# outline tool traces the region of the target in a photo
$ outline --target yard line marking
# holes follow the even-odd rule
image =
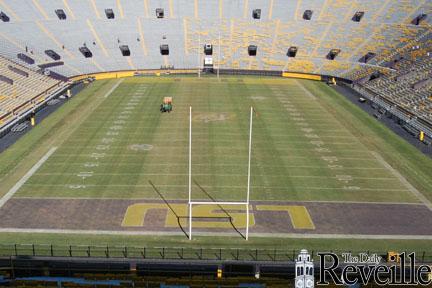
[[[319,148],[312,145],[314,144],[310,144],[310,147],[297,148],[291,147],[275,147],[275,149],[285,152],[298,151],[320,152],[324,152],[328,153],[331,151],[317,150],[318,149],[327,149],[325,148]],[[86,149],[91,150],[95,149],[100,150],[104,150],[100,144],[96,145],[89,145],[82,147],[79,145],[74,145],[63,145],[62,148],[73,148],[80,149],[81,151]],[[336,153],[351,152],[355,151],[357,155],[360,154],[368,154],[369,156],[369,151],[365,149],[361,150],[354,148],[350,149],[338,149]],[[247,147],[241,148],[242,147],[221,146],[215,145],[215,149],[222,150],[226,149],[232,151],[247,151]],[[178,149],[182,150],[186,149],[185,146],[175,146],[169,145],[171,146],[155,145],[158,148],[168,148],[171,150],[178,150]],[[115,149],[122,148],[126,149],[127,147],[119,145],[111,145],[109,148]],[[272,142],[279,144],[285,144],[282,142]],[[175,141],[177,140],[172,140]]]
[[[75,134],[83,136],[75,139],[68,140],[68,142],[88,142],[87,139],[81,139],[87,135],[94,135],[99,133],[101,134],[106,132],[102,130],[98,132],[90,131],[79,131]],[[275,134],[269,133],[270,137],[278,138],[282,138],[286,137],[287,138],[302,137],[302,134]],[[169,137],[171,135],[175,136],[180,134],[181,130],[179,128],[177,132],[169,133],[158,133],[158,135],[165,136]],[[136,135],[141,136],[144,134],[142,130],[139,130],[135,132],[124,132],[123,135]],[[218,133],[218,136],[224,137],[225,136],[229,137],[230,136],[239,136],[239,133]],[[208,135],[208,132],[197,132],[193,135]],[[113,119],[108,119],[102,122],[109,122],[115,120]],[[136,127],[130,127],[126,126],[126,129],[132,129]],[[325,135],[323,136],[320,132],[321,137],[326,137]],[[184,136],[184,140],[188,137]],[[327,133],[332,131],[328,130]],[[145,120],[140,121],[146,121]],[[93,128],[96,129],[96,127]],[[100,129],[100,127],[97,128]],[[348,137],[348,135],[345,136]],[[132,122],[134,121],[129,121]],[[342,136],[344,135],[339,135]],[[183,138],[178,138],[181,139]]]
[[[285,123],[280,123],[276,124],[268,123],[269,129],[272,129],[272,131],[279,132],[289,131],[289,129],[298,129],[300,125],[308,126],[308,128],[319,129],[324,129],[328,132],[332,131],[337,126],[325,123],[320,122],[299,124],[298,122],[287,122]],[[103,121],[95,121],[95,123],[107,122],[115,120],[118,115],[121,114],[126,114],[136,115],[140,111],[133,111],[122,113],[124,110],[123,111],[113,112],[118,114],[114,114],[111,118],[100,117],[106,119]],[[85,134],[95,133],[90,130],[95,129],[100,130],[100,125],[90,126],[92,125],[87,125],[85,131],[79,131],[80,134]],[[150,129],[154,128],[153,126],[139,125],[135,125],[132,127],[126,127],[131,128]],[[208,126],[202,127],[196,127],[197,132],[203,132],[208,131]],[[175,131],[183,132],[182,131],[186,132],[186,126],[180,127]],[[263,129],[265,128],[255,127],[258,134],[261,130],[266,132],[269,130]],[[231,131],[236,132],[233,128],[222,128],[221,130]],[[135,132],[129,133],[132,134],[143,134],[143,130]],[[176,119],[177,124],[181,124],[186,125],[186,122],[182,123],[177,123],[182,121]],[[170,131],[170,127],[166,127],[166,131]],[[142,118],[143,121],[151,119]],[[341,124],[336,125],[343,128]],[[339,129],[335,129],[335,130],[343,131]],[[344,131],[348,133],[346,129]],[[354,138],[357,136],[353,136]],[[352,135],[351,133],[348,134]]]
[[[25,183],[43,164],[52,154],[56,151],[57,147],[52,147],[28,172],[0,199],[0,209],[10,198],[14,197],[13,196]]]
[[[383,205],[412,205],[417,206],[424,207],[424,204],[419,202],[390,202],[386,201],[382,202],[372,201],[354,201],[320,200],[285,200],[277,199],[275,200],[262,199],[251,201],[251,204],[258,205],[261,203],[271,202],[270,203],[278,202],[278,205],[282,205],[282,203],[309,203],[350,204],[360,204]],[[126,198],[118,197],[104,197],[100,198],[96,197],[80,197],[58,196],[39,197],[25,196],[17,196],[13,199],[43,200],[118,200],[122,201],[137,200],[143,200],[143,197],[130,197]],[[167,199],[173,203],[181,202],[188,199],[177,198],[175,199]],[[160,201],[160,197],[145,197],[145,200],[156,201]]]
[[[355,140],[357,139],[351,136],[341,136],[343,135],[337,136],[327,135],[321,136],[323,135],[317,135],[320,138],[342,139],[348,139]],[[294,138],[298,137],[307,138],[316,138],[316,136],[311,136],[309,135],[314,135],[316,134],[309,134],[305,133],[310,136],[304,136],[306,135],[304,134],[290,134],[286,135],[288,139],[289,138]],[[170,138],[170,141],[163,141],[170,143],[174,141],[188,141],[187,137],[183,135],[183,137],[174,138]],[[125,120],[117,120],[112,123],[107,125],[118,124],[124,125],[124,123],[120,122]],[[195,141],[203,141],[208,142],[208,140],[199,138],[194,140]],[[224,140],[215,140],[220,142],[224,142],[228,141],[228,140],[222,139]],[[162,133],[160,133],[162,134],[157,134],[163,136],[167,135]],[[238,135],[237,136],[240,134],[232,134],[232,136]],[[133,128],[139,128],[138,126],[134,126]],[[231,136],[229,140],[233,141],[232,138]],[[84,140],[80,142],[89,142]],[[131,128],[133,127],[126,127],[126,129]],[[176,134],[171,134],[174,135],[178,135],[178,133]],[[272,137],[272,134],[268,136]],[[274,138],[278,138],[280,137],[276,137]],[[77,142],[79,141],[75,141],[73,142]],[[205,135],[204,132],[203,135]]]
[[[92,230],[58,229],[50,229],[14,228],[0,228],[0,232],[5,233],[27,233],[50,234],[73,234],[96,235],[141,235],[164,236],[184,236],[184,232],[168,231],[136,231],[114,230]],[[387,235],[351,234],[329,234],[307,233],[255,233],[251,232],[251,236],[258,237],[295,238],[335,239],[370,239],[415,240],[432,240],[432,235],[399,235],[395,234]],[[214,237],[215,234],[211,232],[204,232],[196,231],[195,234],[199,236]],[[223,236],[238,236],[238,232],[218,232],[218,235]]]
[[[122,79],[119,79],[115,85],[104,95],[104,98],[106,98],[121,84],[124,80],[124,78],[120,78]]]
[[[327,118],[313,118],[306,115],[305,121],[306,120],[311,122],[308,124],[315,125],[326,125],[334,127],[343,127],[342,125],[335,120],[330,120]],[[271,127],[275,127],[281,126],[285,127],[288,126],[286,122],[272,122],[273,119],[269,118],[267,122]],[[176,119],[177,122],[185,125],[188,123],[183,119]],[[196,121],[194,122],[199,124],[206,125],[205,121],[193,120]],[[98,120],[91,120],[93,121],[89,121],[89,123],[93,122],[97,123],[104,122],[106,121]],[[137,126],[135,127],[142,128],[149,128],[153,126],[149,126],[145,125],[147,126]],[[141,119],[146,120],[152,119],[152,117],[144,117]],[[128,106],[127,104],[122,104],[118,107],[123,107]],[[95,128],[100,126],[87,126],[90,128]],[[110,118],[115,118],[115,115],[111,114],[108,114],[113,116]],[[207,126],[204,126],[203,129],[207,129]],[[182,128],[186,129],[186,125]],[[178,112],[178,108],[176,106],[177,110]],[[302,117],[298,117],[296,118],[300,118]],[[290,122],[290,124],[294,124],[292,123]],[[347,131],[347,129],[344,130]]]
[[[130,175],[143,176],[187,176],[187,173],[92,173],[93,176],[120,176],[125,175],[132,176]],[[313,178],[336,179],[339,177],[335,176],[329,176],[307,175],[291,175],[287,176],[282,174],[278,175],[273,174],[269,175],[265,174],[255,174],[259,176],[274,177],[297,178]],[[227,174],[215,173],[194,173],[195,176],[209,176],[232,177],[244,177],[248,174],[241,174],[231,173]],[[393,181],[399,179],[395,177],[394,178],[384,177],[360,177],[354,176],[352,180],[358,180],[356,179],[367,180],[384,180]],[[34,175],[43,176],[58,176],[75,175],[78,173],[37,173]]]
[[[269,135],[273,137],[295,137],[303,135],[301,133],[295,134],[282,133],[280,134],[272,134],[270,131]],[[178,129],[174,132],[158,132],[158,135],[168,136],[173,135],[179,135]],[[95,122],[99,123],[104,122],[104,123],[115,120],[118,117],[114,117],[111,119],[106,119],[98,121],[87,121],[87,123],[91,122]],[[219,133],[218,131],[218,136],[238,136],[238,133]],[[323,132],[329,132],[327,133],[332,134],[336,132],[343,132],[349,134],[344,130],[327,130]],[[194,135],[208,135],[208,132],[195,132]],[[70,140],[70,142],[87,142],[87,140],[73,139],[74,140]],[[94,134],[93,132],[81,131],[80,132],[80,133],[85,134]],[[136,120],[124,120],[127,122],[136,123]],[[142,134],[142,132],[137,132],[135,133],[124,133],[127,134]],[[141,120],[147,120],[146,118],[142,118]],[[311,129],[313,128],[308,128]],[[338,135],[341,136],[343,135]],[[320,136],[323,137],[325,136]]]
[[[365,158],[367,157],[336,157],[340,160],[349,160],[366,161],[377,160],[372,157]],[[87,157],[91,157],[93,154],[83,153],[85,154],[69,153],[61,154],[57,153],[54,157],[68,157],[72,156]],[[285,158],[289,159],[293,158],[304,159],[309,159],[312,157],[308,156],[283,155],[280,155],[279,158]],[[156,158],[161,157],[166,158],[166,154],[160,154],[150,153],[145,157],[151,157]],[[247,155],[226,155],[233,159],[240,159],[247,158]],[[136,157],[139,155],[136,153],[122,153],[121,156],[124,157]],[[208,156],[208,153],[194,153],[194,157],[198,156],[199,157]],[[187,157],[187,155],[173,155],[169,158],[182,158]],[[105,153],[104,157],[118,156],[118,154],[111,154]],[[306,141],[302,143],[307,143]]]
[[[113,184],[107,185],[93,184],[89,184],[85,186],[88,187],[135,187],[147,187],[151,188],[152,186],[148,184]],[[297,189],[324,190],[342,190],[351,191],[345,188],[337,187],[309,187],[306,186],[302,187],[296,187]],[[380,191],[403,192],[407,192],[407,189],[381,188],[362,188],[359,190],[372,191]],[[293,189],[285,186],[251,186],[251,188],[258,189],[263,189],[286,190],[291,190]],[[234,189],[232,188],[244,189],[247,185],[233,186],[218,186],[200,185],[205,188],[221,189]],[[66,184],[24,184],[25,186],[32,187],[66,187]],[[158,184],[159,187],[176,188],[184,188],[188,185],[171,184]],[[356,189],[355,192],[359,192]]]
[[[428,209],[432,211],[432,203],[420,192],[413,186],[395,169],[382,158],[381,155],[376,152],[372,151],[371,152],[371,153],[377,160],[380,163],[385,167],[397,178],[398,178],[401,183],[406,187],[407,187],[410,192],[426,206],[428,207]]]
[[[255,164],[251,164],[251,167],[274,167],[297,168],[308,168],[317,169],[328,168],[328,166],[312,166],[290,165],[275,165]],[[382,170],[389,171],[385,168],[379,167],[341,167],[339,168],[334,168],[334,170]],[[144,165],[149,166],[187,166],[187,163],[147,163]],[[247,164],[219,164],[215,163],[210,166],[231,167],[247,167]],[[142,166],[144,164],[141,162],[119,161],[114,162],[118,165],[138,165]],[[77,165],[81,166],[85,163],[81,162],[68,162],[68,165]],[[194,163],[193,166],[209,166],[209,163]],[[64,162],[50,162],[50,165],[64,165]],[[104,163],[99,161],[98,165],[112,165],[112,162],[108,162]]]

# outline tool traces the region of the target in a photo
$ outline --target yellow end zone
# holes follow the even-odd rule
[[[152,225],[149,223],[145,223],[145,217],[151,211],[162,214],[165,221],[164,228],[174,228],[179,226],[179,222],[183,227],[188,225],[188,217],[187,219],[188,208],[188,204],[170,204],[170,209],[166,204],[160,203],[137,203],[129,206],[125,214],[121,225],[124,227],[139,227]],[[193,205],[194,228],[232,228],[233,224],[237,228],[246,228],[246,217],[244,204],[234,208],[232,205],[223,207],[227,213],[222,210],[218,205],[212,204],[206,205]],[[316,229],[306,206],[288,205],[256,205],[256,211],[286,211],[290,217],[292,225],[294,229]],[[254,211],[250,208],[249,226],[252,227],[256,225]]]
[[[168,208],[166,204],[158,203],[137,203],[129,206],[125,214],[122,224],[123,227],[140,227],[150,225],[150,223],[145,223],[145,216],[152,210],[162,210],[165,220],[164,228],[174,228],[179,226],[179,221],[182,226],[187,226],[188,222],[187,214],[188,212],[188,205],[184,204],[170,204],[170,206],[175,212]],[[209,205],[193,205],[193,216],[195,219],[192,225],[197,228],[232,228],[232,224],[237,228],[246,228],[246,219],[245,208],[244,206],[233,209],[232,206],[228,207],[222,207],[230,214],[228,215],[215,204]],[[255,224],[255,220],[254,215],[250,212],[249,224],[252,228]],[[233,224],[228,220],[230,216]],[[205,220],[195,220],[200,218]]]

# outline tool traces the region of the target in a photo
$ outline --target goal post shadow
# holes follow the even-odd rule
[[[233,216],[222,206],[221,202],[219,202],[213,197],[200,185],[196,179],[193,180],[193,181],[196,186],[213,202],[209,202],[208,205],[214,205],[218,206],[221,210],[226,216],[227,217],[217,217],[220,218],[228,218],[231,226],[242,238],[246,239],[246,235],[243,234],[235,225],[233,221]],[[192,214],[192,222],[195,217],[194,218]],[[213,217],[207,217],[210,218],[215,218]],[[193,202],[189,203],[192,204],[193,204]]]
[[[197,219],[206,220],[225,220],[230,223],[231,227],[243,238],[246,239],[245,236],[234,223],[234,217],[218,202],[205,202],[199,205],[213,205],[220,207],[218,208],[227,216],[193,216],[191,220],[199,220]],[[188,239],[190,236],[187,231],[183,225],[182,220],[186,220],[186,224],[191,217],[188,215],[180,215],[158,189],[151,180],[147,180],[153,189],[158,195],[167,207],[175,217],[177,221],[178,226],[183,233]],[[195,181],[194,181],[199,188],[211,199],[215,201],[213,197],[201,186]],[[213,221],[209,223],[214,223]],[[195,205],[198,205],[196,202]]]
[[[163,201],[168,208],[173,214],[176,217],[178,225],[181,230],[185,235],[185,236],[189,238],[189,236],[185,229],[183,227],[180,221],[181,217],[182,218],[187,216],[179,216],[178,214],[157,188],[151,180],[148,180],[149,184],[151,185],[153,189]]]

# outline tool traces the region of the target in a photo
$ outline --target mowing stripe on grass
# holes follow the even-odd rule
[[[0,208],[21,188],[25,183],[42,165],[57,149],[57,147],[52,147],[28,172],[0,199]]]

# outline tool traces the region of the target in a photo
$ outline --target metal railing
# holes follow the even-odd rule
[[[432,128],[431,123],[429,123],[427,119],[418,118],[413,114],[386,99],[382,96],[370,90],[365,87],[358,85],[352,86],[352,88],[366,98],[371,101],[386,109],[386,110],[390,112],[397,117],[410,125],[420,131],[424,131],[426,135],[432,138]]]
[[[248,261],[287,262],[293,262],[301,250],[295,249],[263,249],[241,248],[203,248],[181,247],[147,247],[125,246],[100,246],[66,245],[34,244],[0,244],[0,257],[73,257],[96,258],[113,258],[136,259],[159,260],[194,260],[217,261],[239,261],[243,262]],[[430,251],[416,251],[416,261],[419,263],[432,263],[432,250]],[[376,254],[385,258],[388,251],[329,251],[341,256],[344,253],[351,253],[357,256],[359,253]],[[326,252],[325,250],[315,251],[313,250],[309,252],[314,260],[318,260],[317,252]],[[408,254],[414,251],[405,251]]]
[[[0,120],[6,119],[12,115],[14,116],[14,118],[4,122],[3,124],[0,124],[0,136],[8,132],[10,128],[27,117],[33,112],[38,110],[45,105],[49,101],[54,98],[58,96],[62,93],[69,88],[69,85],[64,83],[59,83],[52,86],[43,92],[37,95],[18,106],[13,108],[14,109],[0,117]],[[32,103],[38,98],[43,98],[44,100],[38,103]]]

